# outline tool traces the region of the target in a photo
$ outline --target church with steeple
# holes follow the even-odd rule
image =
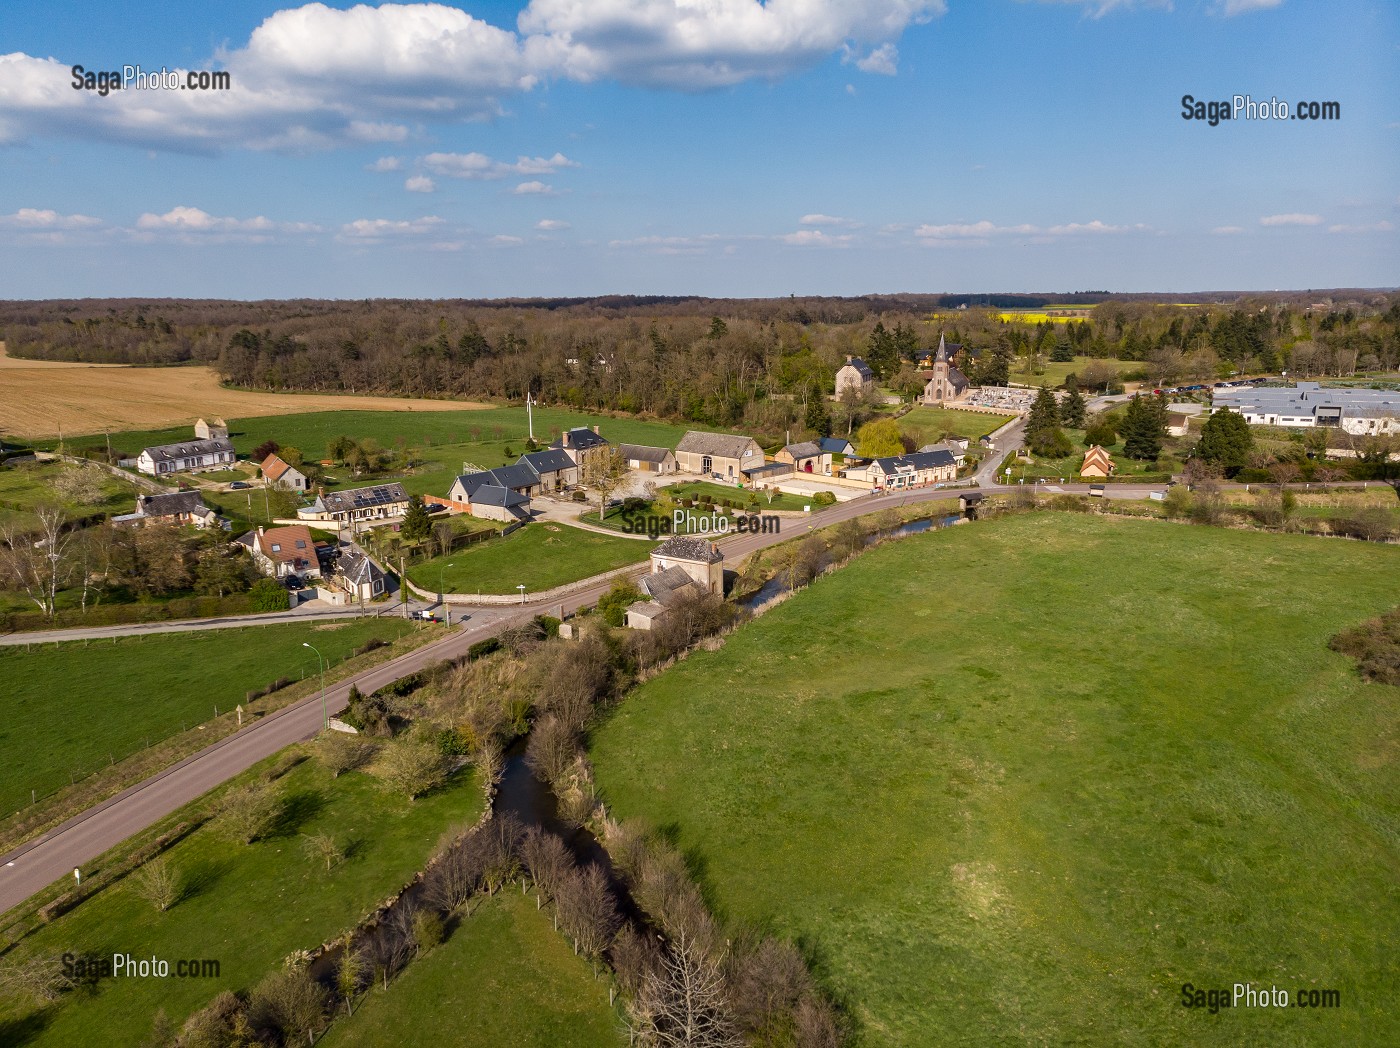
[[[952,361],[962,347],[958,344],[947,344],[941,334],[938,348],[934,356],[932,373],[925,385],[921,400],[924,405],[946,404],[961,398],[969,386],[969,380]]]

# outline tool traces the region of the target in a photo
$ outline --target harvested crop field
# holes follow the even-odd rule
[[[486,406],[475,402],[381,397],[247,391],[222,388],[213,369],[202,366],[152,368],[25,360],[8,357],[0,342],[0,413],[7,436],[42,437],[68,433],[157,428],[192,422],[199,416],[248,417],[330,410],[433,411],[477,409]]]

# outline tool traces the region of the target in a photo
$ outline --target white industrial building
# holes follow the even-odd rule
[[[1314,426],[1336,428],[1355,435],[1400,433],[1400,392],[1357,388],[1323,388],[1318,382],[1300,382],[1290,388],[1235,388],[1214,390],[1213,409],[1227,408],[1242,414],[1250,425],[1265,425],[1294,428]]]

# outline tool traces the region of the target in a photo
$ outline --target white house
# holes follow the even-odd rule
[[[231,443],[226,437],[220,437],[144,448],[136,460],[138,471],[154,476],[158,476],[183,472],[197,472],[223,468],[234,463],[237,458]]]

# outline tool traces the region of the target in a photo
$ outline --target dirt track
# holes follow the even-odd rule
[[[0,342],[0,431],[15,437],[38,437],[135,429],[150,429],[192,423],[199,415],[232,418],[332,410],[431,411],[478,409],[487,406],[476,402],[360,396],[249,392],[222,388],[213,369],[202,366],[151,368],[24,360],[8,357]]]

